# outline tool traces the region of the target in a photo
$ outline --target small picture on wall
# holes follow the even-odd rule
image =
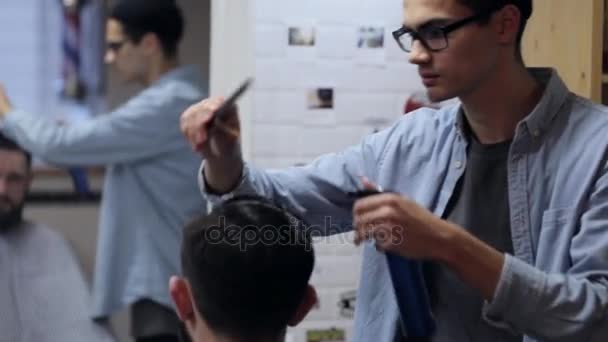
[[[290,46],[315,46],[315,29],[312,27],[289,27],[288,40]]]
[[[307,95],[307,103],[308,109],[333,109],[334,105],[334,92],[333,88],[317,88],[308,90]]]
[[[358,35],[358,40],[357,44],[358,48],[363,48],[376,49],[384,47],[384,28],[377,26],[364,26],[359,28]]]

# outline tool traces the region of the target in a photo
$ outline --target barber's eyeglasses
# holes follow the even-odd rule
[[[126,42],[124,39],[123,41],[107,42],[106,45],[106,51],[112,51],[113,53],[117,53],[122,47]]]
[[[416,31],[405,27],[402,27],[397,30],[392,32],[394,38],[401,49],[407,53],[411,52],[414,41],[419,40],[424,47],[429,50],[435,52],[440,51],[448,47],[448,34],[453,31],[464,26],[484,19],[490,16],[492,12],[486,12],[471,16],[444,26],[434,26],[432,25],[426,26]]]

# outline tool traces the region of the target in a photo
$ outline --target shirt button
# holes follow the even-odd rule
[[[534,137],[538,137],[540,135],[540,131],[537,129],[532,132],[534,133],[532,133]]]
[[[460,169],[462,167],[462,163],[461,161],[457,161],[454,163],[454,167],[457,169]]]

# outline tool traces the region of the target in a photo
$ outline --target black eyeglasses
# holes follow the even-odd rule
[[[412,30],[403,26],[397,30],[392,32],[392,34],[397,43],[404,52],[411,52],[414,41],[419,40],[426,49],[436,52],[444,49],[448,47],[448,40],[447,35],[451,32],[468,24],[479,21],[488,17],[494,12],[492,11],[487,12],[474,15],[445,26],[431,26],[425,27],[417,31]]]
[[[107,42],[106,45],[106,50],[108,51],[112,51],[113,53],[117,53],[122,47],[126,42],[126,40],[122,40],[124,41]]]

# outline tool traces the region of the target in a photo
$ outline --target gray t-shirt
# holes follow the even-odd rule
[[[478,238],[501,252],[513,253],[510,227],[507,176],[507,161],[510,141],[484,146],[471,137],[469,144],[465,174],[460,180],[447,208],[444,218],[463,227]],[[431,339],[435,342],[503,341],[520,342],[522,337],[489,325],[481,316],[483,299],[477,290],[467,285],[445,266],[434,263],[429,265],[427,277],[432,304],[437,323],[437,335]]]

